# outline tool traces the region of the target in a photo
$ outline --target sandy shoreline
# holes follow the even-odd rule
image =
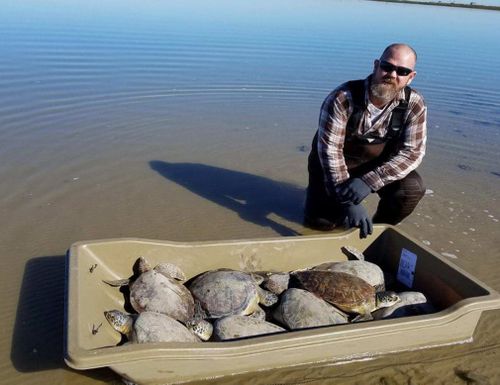
[[[422,5],[441,6],[449,7],[466,8],[476,9],[491,10],[500,11],[500,6],[496,6],[480,4],[476,2],[464,3],[453,2],[439,1],[434,1],[402,0],[370,0],[368,1],[384,2],[393,3],[416,4]]]

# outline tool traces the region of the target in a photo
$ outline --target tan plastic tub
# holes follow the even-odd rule
[[[483,311],[500,308],[499,294],[423,245],[391,226],[375,226],[374,235],[361,241],[356,230],[336,235],[321,235],[230,241],[184,243],[136,239],[115,239],[74,243],[69,251],[67,265],[66,338],[65,361],[71,367],[77,369],[108,367],[127,379],[140,384],[179,383],[234,374],[310,363],[344,361],[402,351],[471,341],[476,326]],[[347,259],[339,248],[347,245],[354,246],[365,253],[367,259],[380,265],[385,271],[397,275],[402,254],[417,259],[411,290],[422,291],[438,309],[436,313],[417,316],[310,329],[227,342],[186,343],[131,344],[119,346],[120,336],[106,321],[103,314],[104,310],[123,309],[124,297],[119,289],[105,284],[102,280],[126,278],[132,274],[131,267],[138,256],[146,256],[153,264],[163,261],[170,261],[181,267],[189,278],[206,270],[224,267],[249,271],[260,270],[274,270],[285,271],[312,266],[327,261]]]

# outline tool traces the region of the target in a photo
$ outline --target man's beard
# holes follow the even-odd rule
[[[384,79],[379,83],[374,83],[373,80],[370,85],[370,89],[371,95],[385,103],[392,101],[398,95],[399,91],[396,85],[389,79]]]

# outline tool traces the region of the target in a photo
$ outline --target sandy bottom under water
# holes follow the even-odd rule
[[[78,371],[68,369],[63,359],[64,252],[74,241],[120,237],[136,237],[182,241],[271,237],[315,233],[301,226],[301,206],[306,178],[305,166],[307,151],[299,148],[289,151],[244,153],[250,158],[241,159],[237,150],[227,150],[223,161],[219,157],[196,159],[195,153],[187,162],[180,152],[170,151],[168,162],[157,153],[141,154],[124,161],[88,161],[85,170],[66,166],[42,177],[21,178],[15,173],[1,209],[3,223],[1,236],[1,285],[0,384],[119,384],[119,378],[109,369]],[[498,204],[498,176],[458,166],[449,154],[438,155],[431,146],[425,162],[419,169],[427,184],[428,192],[415,212],[400,225],[401,229],[430,247],[496,290],[500,290],[500,244],[497,238],[500,215]],[[237,376],[204,383],[223,384],[385,384],[500,384],[500,330],[500,311],[483,313],[472,343],[395,354],[350,364],[298,367]],[[119,167],[128,171],[115,178],[111,171]],[[376,200],[374,195],[366,203],[374,211]],[[54,187],[54,180],[60,180],[60,184]]]

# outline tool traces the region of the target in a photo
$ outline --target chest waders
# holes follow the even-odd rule
[[[351,177],[359,177],[381,164],[398,151],[403,130],[404,122],[404,116],[407,110],[412,88],[407,86],[404,90],[405,97],[392,112],[391,119],[385,136],[381,138],[368,135],[360,137],[355,135],[363,114],[366,109],[364,80],[355,80],[347,83],[352,96],[353,110],[346,127],[346,135],[343,151],[345,162]],[[402,180],[394,182],[378,191],[382,199],[373,221],[396,224],[411,213],[422,196],[423,185],[420,176],[414,171]],[[324,180],[324,175],[317,150],[318,138],[318,132],[316,132],[308,159],[309,182],[305,205],[305,224],[308,225],[308,218],[330,219],[338,216],[339,206],[332,197],[328,197]],[[383,196],[385,191],[394,190],[390,195],[401,193],[400,189],[405,187],[401,185],[411,181],[409,189],[412,202],[402,202],[398,203],[399,208],[389,207],[395,200],[388,196],[385,200]],[[329,225],[309,226],[326,230],[333,227],[330,221]],[[390,215],[381,216],[382,211],[391,211]],[[414,190],[419,190],[414,194]],[[409,195],[404,192],[404,196]]]
[[[398,139],[402,136],[404,115],[408,107],[408,103],[411,93],[410,87],[404,87],[405,99],[400,101],[399,105],[394,108],[386,134],[383,138],[375,137],[371,135],[360,137],[353,135],[358,127],[363,114],[366,109],[365,96],[364,80],[356,80],[347,82],[349,90],[350,88],[353,104],[353,111],[348,121],[346,128],[346,135],[343,152],[346,164],[350,174],[359,175],[381,163],[398,150]],[[318,138],[318,132],[316,132],[312,144],[312,148],[309,157],[309,171],[316,175],[323,177],[323,171],[322,171],[317,150]]]

